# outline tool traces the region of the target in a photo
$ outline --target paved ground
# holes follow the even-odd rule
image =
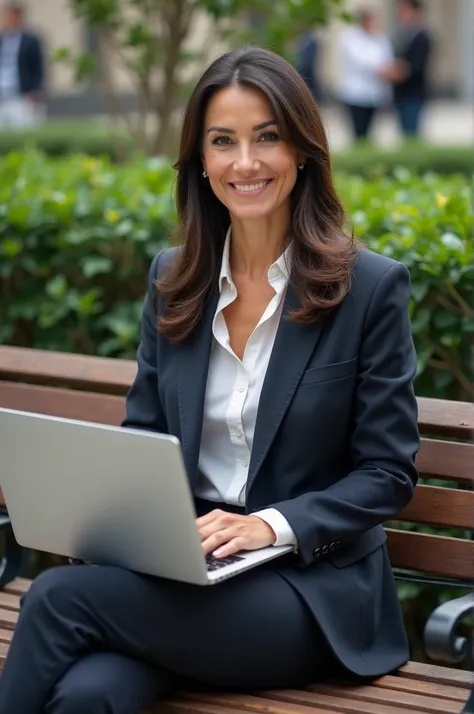
[[[423,123],[423,137],[436,144],[465,144],[471,146],[473,150],[473,167],[474,165],[474,109],[472,104],[463,104],[445,101],[437,101],[429,104],[426,110]],[[341,149],[351,144],[351,137],[345,115],[337,106],[323,108],[323,115],[331,147],[335,149]],[[396,119],[392,114],[386,113],[376,118],[373,135],[375,141],[384,146],[391,147],[400,140]]]

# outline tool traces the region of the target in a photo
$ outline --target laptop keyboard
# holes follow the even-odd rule
[[[242,556],[235,555],[231,555],[224,558],[217,558],[211,554],[207,554],[206,557],[206,564],[208,572],[215,571],[221,568],[238,562],[244,559]]]

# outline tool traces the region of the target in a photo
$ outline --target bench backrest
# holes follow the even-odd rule
[[[420,431],[423,442],[416,462],[422,477],[412,501],[387,528],[389,549],[392,565],[396,568],[468,581],[474,579],[474,541],[468,538],[474,527],[474,404],[423,398],[418,398]],[[68,418],[73,418],[114,425],[119,424],[124,416],[124,397],[135,375],[137,365],[129,361],[0,346],[0,406]],[[430,533],[414,532],[410,530],[411,523],[429,526]],[[444,529],[455,529],[454,535],[446,535]]]

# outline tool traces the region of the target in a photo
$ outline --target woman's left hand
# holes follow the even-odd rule
[[[244,515],[228,513],[219,509],[216,509],[197,519],[196,523],[201,540],[203,549],[205,555],[212,552],[216,557],[226,557],[241,551],[256,550],[274,544],[276,540],[276,535],[272,528],[263,520],[255,516]]]

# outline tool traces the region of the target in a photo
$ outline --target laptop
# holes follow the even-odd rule
[[[240,553],[223,560],[204,555],[195,523],[196,513],[179,441],[174,436],[0,408],[0,482],[16,540],[22,546],[93,563],[118,566],[137,572],[198,585],[210,585],[220,582],[291,551],[291,546],[274,546]]]

